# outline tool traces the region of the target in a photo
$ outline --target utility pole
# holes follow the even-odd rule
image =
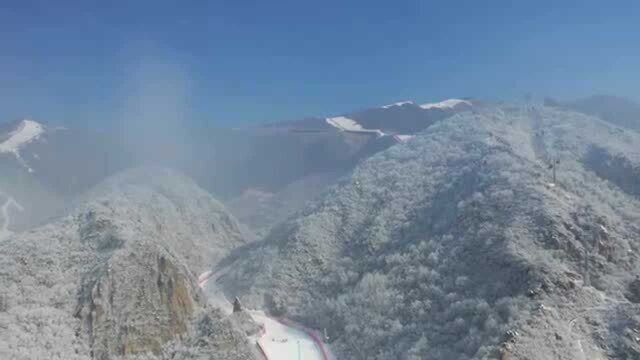
[[[301,341],[297,340],[298,350],[298,360],[301,360],[301,355],[300,342]]]
[[[597,245],[599,240],[599,236],[595,227],[592,227],[591,231],[590,242],[584,245],[585,250],[584,271],[585,271],[583,285],[586,286],[591,286],[590,275],[590,265],[589,260],[592,255],[596,254],[597,250]]]
[[[556,157],[551,158],[552,162],[549,166],[550,169],[552,169],[553,177],[553,184],[556,184],[557,182],[557,167],[560,162],[559,158],[556,155]]]

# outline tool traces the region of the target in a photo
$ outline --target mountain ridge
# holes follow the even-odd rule
[[[244,243],[237,223],[218,202],[192,182],[176,172],[160,168],[140,168],[128,171],[106,180],[66,215],[44,226],[10,236],[0,242],[0,285],[4,290],[0,297],[0,353],[2,358],[23,359],[44,358],[89,359],[187,359],[212,353],[223,358],[243,360],[254,359],[253,350],[233,320],[210,306],[198,285],[197,276],[234,248]]]
[[[359,359],[490,358],[509,356],[513,359],[563,357],[572,358],[578,344],[587,358],[638,353],[638,346],[626,340],[624,332],[635,327],[633,318],[625,322],[607,318],[620,310],[632,315],[639,307],[626,296],[638,265],[639,199],[592,169],[588,159],[593,146],[602,147],[609,156],[621,156],[637,166],[640,162],[635,145],[640,143],[640,136],[632,131],[622,131],[599,119],[552,108],[507,105],[457,115],[431,127],[406,144],[395,146],[368,159],[317,202],[273,230],[263,242],[236,256],[220,280],[227,293],[298,319],[317,328],[326,328],[340,357]],[[599,319],[599,325],[585,325],[583,317],[578,317],[580,329],[572,327],[577,308]],[[559,159],[557,184],[553,180],[551,167]],[[600,332],[608,334],[604,341],[588,340]],[[565,307],[567,302],[575,304],[575,309]]]

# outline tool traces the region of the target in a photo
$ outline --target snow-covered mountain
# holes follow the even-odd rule
[[[458,112],[469,110],[474,106],[472,100],[449,99],[439,102],[419,105],[411,101],[404,101],[375,108],[354,112],[337,117],[327,119],[327,122],[339,129],[345,131],[374,133],[379,136],[412,135],[425,129],[434,123]]]
[[[230,297],[237,296],[256,307],[262,304],[317,329],[325,328],[339,359],[638,359],[640,355],[640,226],[640,132],[615,126],[591,116],[552,107],[504,104],[455,115],[430,127],[411,140],[370,157],[304,209],[278,225],[258,244],[234,255],[233,260],[220,270],[220,284]]]
[[[68,128],[56,127],[39,121],[26,119],[0,124],[0,193],[20,206],[11,205],[6,207],[7,211],[0,213],[0,226],[6,229],[5,233],[24,231],[60,213],[66,204],[76,196],[110,175],[134,164],[126,155],[124,147],[118,145],[118,137],[104,134],[90,129]]]
[[[436,108],[441,109],[451,109],[462,106],[472,107],[473,106],[472,102],[468,100],[454,99],[448,99],[443,101],[434,103],[429,103],[420,105],[421,108],[426,109],[432,109]]]
[[[578,350],[587,358],[636,358],[640,351],[638,306],[640,302],[639,255],[640,134],[633,128],[633,107],[598,97],[578,104],[490,104],[467,98],[426,103],[407,101],[352,112],[238,129],[186,128],[180,139],[162,137],[148,127],[141,137],[139,129],[57,129],[29,119],[0,125],[0,287],[0,331],[0,358],[25,359],[55,357],[74,359],[186,359],[216,357],[243,360],[254,358],[237,321],[211,309],[200,289],[208,282],[207,294],[224,289],[229,300],[238,294],[246,306],[265,309],[275,316],[286,316],[314,329],[322,329],[341,359],[503,358],[522,359],[571,358]],[[162,166],[120,171],[147,163]],[[273,348],[288,347],[266,337]],[[267,336],[280,336],[267,324]]]
[[[229,199],[230,208],[240,219],[253,219],[248,223],[260,225],[255,230],[261,233],[276,222],[269,223],[268,219],[279,219],[298,210],[306,203],[334,181],[325,183],[320,188],[314,179],[328,178],[337,179],[346,174],[358,163],[396,144],[410,141],[418,133],[455,114],[472,110],[474,106],[483,106],[478,101],[450,99],[434,105],[424,107],[408,101],[327,117],[308,118],[303,120],[274,123],[246,130],[245,134],[255,137],[250,146],[255,149],[248,156],[246,162],[236,162],[238,176],[229,176],[236,180],[232,186],[237,186],[244,181],[243,185],[227,192],[235,195]],[[307,194],[306,198],[296,195],[296,201],[280,207],[280,201],[266,201],[260,196],[246,196],[252,194],[269,194],[272,199],[289,198],[289,189],[306,187],[314,190],[299,194]],[[278,216],[264,216],[260,214],[278,214]],[[236,155],[237,151],[224,151]]]
[[[227,201],[233,201],[250,189],[275,195],[274,199],[287,198],[289,189],[303,187],[309,179],[336,178],[346,173],[362,160],[395,144],[409,140],[418,132],[458,112],[469,110],[470,100],[445,100],[442,106],[424,107],[408,101],[329,117],[310,118],[239,129],[183,129],[187,138],[178,140],[160,137],[152,130],[146,129],[144,140],[129,135],[134,129],[98,129],[72,127],[61,129],[28,119],[0,124],[0,171],[4,176],[0,181],[0,190],[25,208],[21,213],[13,206],[7,211],[14,216],[9,226],[14,231],[22,230],[50,215],[59,205],[83,192],[112,174],[130,167],[151,163],[177,168],[195,179],[199,185]],[[269,212],[262,204],[248,204],[245,198],[241,203],[246,205],[239,216],[252,218],[252,213],[246,213],[247,209]],[[306,199],[297,195],[295,204],[303,205]],[[309,193],[309,198],[323,190],[310,183],[317,190]],[[286,214],[296,210],[299,206],[287,206]],[[29,194],[41,194],[35,198]]]
[[[65,216],[45,225],[0,241],[0,358],[17,360],[50,359],[94,360],[101,359],[204,359],[213,354],[219,359],[254,360],[252,347],[230,318],[210,306],[197,284],[197,274],[207,269],[228,252],[243,244],[237,223],[221,204],[183,175],[163,168],[142,168],[126,171],[109,179],[88,193],[78,205]]]

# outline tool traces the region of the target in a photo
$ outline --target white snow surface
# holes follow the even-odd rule
[[[333,126],[343,131],[357,132],[366,133],[374,133],[381,137],[385,133],[378,129],[368,129],[364,128],[358,123],[354,120],[343,116],[338,116],[340,117],[327,118],[326,121],[329,125]]]
[[[19,150],[28,144],[38,139],[44,132],[44,127],[38,122],[31,120],[24,120],[19,124],[18,128],[9,134],[9,138],[0,143],[0,154],[5,153],[13,154],[21,165],[25,167],[29,173],[33,173],[35,171],[30,167],[29,167],[20,154]]]
[[[354,120],[343,116],[338,116],[340,117],[328,118],[326,119],[327,123],[333,126],[342,130],[351,131],[360,131],[365,129]]]
[[[452,108],[461,104],[466,104],[472,107],[472,103],[470,101],[459,99],[448,99],[443,101],[435,103],[429,103],[421,105],[420,106],[421,108],[426,109],[431,109],[436,108],[443,109]]]
[[[324,360],[322,350],[318,348],[314,340],[303,331],[285,325],[267,316],[261,311],[250,311],[251,315],[256,322],[264,325],[265,330],[265,334],[257,340],[267,356],[268,360],[296,360],[300,359],[309,360]]]
[[[303,331],[284,324],[268,316],[262,310],[251,310],[245,309],[257,323],[264,326],[264,333],[248,337],[251,343],[258,343],[266,354],[269,360],[324,360],[322,349],[320,349],[312,337]],[[221,274],[208,271],[201,274],[198,278],[199,285],[205,292],[209,303],[219,308],[229,316],[232,312],[233,306],[224,296],[222,291],[216,286],[215,281],[208,281]],[[326,349],[331,360],[335,360],[327,346]]]
[[[198,283],[199,287],[204,289],[209,280],[213,274],[212,271],[207,271],[199,275],[198,279]]]
[[[0,144],[0,153],[12,153],[19,157],[19,149],[25,145],[39,138],[44,131],[44,127],[38,122],[31,120],[23,120],[18,128],[11,133],[9,138]]]
[[[413,104],[413,102],[411,101],[403,101],[399,102],[383,106],[381,107],[386,109],[397,106],[401,106],[409,104]]]

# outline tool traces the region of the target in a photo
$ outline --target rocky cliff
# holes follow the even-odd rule
[[[196,282],[197,275],[243,241],[236,223],[220,204],[186,178],[169,170],[144,168],[129,171],[108,180],[86,195],[84,200],[67,216],[52,223],[25,233],[15,235],[0,243],[0,284],[3,292],[0,296],[0,357],[10,359],[126,359],[133,358],[166,359],[171,358],[194,359],[199,357],[226,359],[252,359],[253,354],[243,333],[237,330],[233,321],[209,306]]]

